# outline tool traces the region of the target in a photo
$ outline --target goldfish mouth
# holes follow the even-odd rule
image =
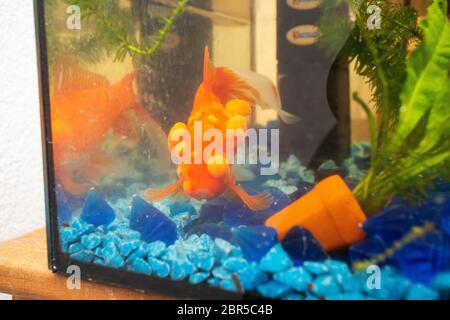
[[[214,196],[210,191],[204,190],[198,190],[200,191],[196,191],[194,195],[192,196],[198,200],[201,200],[214,198]]]

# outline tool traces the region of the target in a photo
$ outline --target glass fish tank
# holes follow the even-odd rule
[[[66,275],[77,266],[82,278],[180,298],[315,300],[433,300],[450,298],[450,85],[450,21],[447,1],[245,0],[35,0],[47,205],[48,263],[51,271]]]

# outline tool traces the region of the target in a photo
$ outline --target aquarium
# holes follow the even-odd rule
[[[49,269],[68,276],[77,269],[83,278],[181,298],[232,299],[260,298],[289,300],[446,299],[450,297],[450,87],[450,26],[447,1],[309,0],[35,0],[46,183]]]

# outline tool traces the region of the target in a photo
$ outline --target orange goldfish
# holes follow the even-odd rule
[[[109,161],[108,157],[100,152],[94,152],[94,147],[103,139],[118,117],[125,111],[137,106],[136,97],[132,87],[133,81],[136,75],[136,71],[125,76],[121,81],[111,86],[106,78],[87,71],[65,60],[56,66],[52,83],[51,108],[52,135],[56,175],[66,190],[74,194],[84,193],[89,187],[88,183],[74,182],[73,171],[80,171],[81,163],[88,163],[93,176],[98,176],[104,174]]]
[[[267,78],[254,72],[237,70],[223,67],[217,68],[210,62],[208,48],[206,48],[204,59],[204,80],[197,90],[191,114],[187,124],[181,123],[175,124],[169,134],[169,151],[177,147],[172,138],[173,134],[179,129],[187,130],[192,136],[194,129],[194,123],[201,121],[203,133],[209,129],[218,129],[225,138],[227,129],[242,130],[247,130],[247,117],[252,113],[251,106],[258,104],[264,109],[274,109],[285,123],[295,123],[299,118],[282,110],[278,91],[272,82]],[[230,165],[223,154],[218,153],[213,155],[202,164],[194,161],[179,164],[177,168],[178,181],[160,190],[150,188],[145,191],[146,198],[151,201],[157,201],[170,196],[188,196],[199,200],[215,198],[223,194],[240,198],[251,210],[260,211],[269,207],[273,200],[272,196],[265,192],[255,195],[250,195],[236,183],[236,178]],[[196,157],[194,149],[192,153],[192,158]],[[203,151],[206,146],[204,142],[202,143]]]

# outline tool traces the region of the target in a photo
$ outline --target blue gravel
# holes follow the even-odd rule
[[[91,189],[80,219],[74,212],[69,226],[61,226],[60,233],[61,248],[74,260],[97,264],[147,275],[179,281],[183,280],[195,285],[202,283],[228,291],[239,293],[240,288],[246,293],[257,294],[267,298],[293,300],[315,300],[319,299],[338,300],[397,299],[420,300],[440,298],[439,292],[450,292],[450,273],[442,273],[435,278],[431,287],[408,280],[392,267],[381,268],[381,288],[369,288],[369,274],[353,272],[346,262],[329,259],[313,237],[306,234],[305,230],[294,230],[289,239],[280,245],[275,230],[262,225],[232,228],[233,237],[226,240],[205,234],[191,234],[183,230],[196,219],[208,221],[217,219],[220,214],[211,208],[219,207],[222,200],[208,204],[202,211],[205,202],[194,201],[184,204],[174,204],[167,200],[151,205],[141,198],[134,197],[133,203],[122,198],[111,200],[114,209],[95,191]],[[285,195],[296,190],[300,182],[309,186],[315,182],[314,172],[308,170],[293,156],[280,166],[280,177],[266,182],[268,187],[280,189]],[[366,145],[352,148],[354,157],[344,163],[347,181],[353,181],[363,174],[356,163],[368,160]],[[322,171],[338,170],[334,162],[326,162],[320,167]]]
[[[259,264],[260,270],[275,273],[280,272],[288,269],[293,266],[292,261],[286,252],[285,252],[280,244],[273,247],[261,260]]]

